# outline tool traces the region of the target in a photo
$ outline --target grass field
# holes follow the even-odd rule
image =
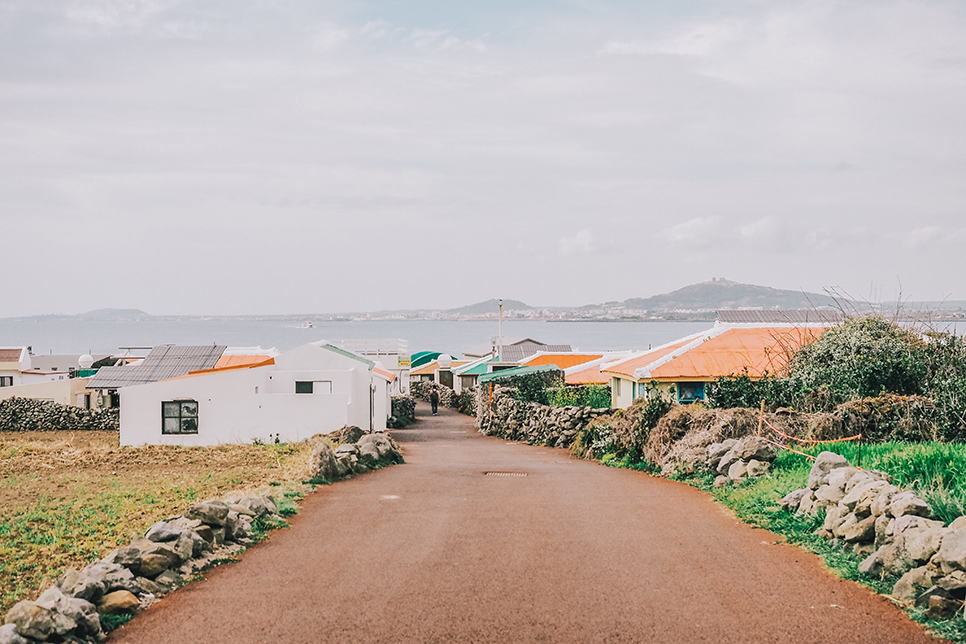
[[[0,432],[0,615],[21,599],[33,599],[69,567],[80,568],[141,534],[154,522],[181,513],[192,502],[273,485],[295,485],[305,480],[311,448],[306,444],[258,445],[227,445],[203,448],[168,446],[118,447],[118,432]]]

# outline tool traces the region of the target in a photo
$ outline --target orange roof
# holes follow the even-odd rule
[[[574,385],[581,384],[607,384],[610,380],[609,376],[601,372],[601,367],[603,363],[597,363],[584,369],[565,375],[565,383]]]
[[[378,367],[373,367],[373,372],[379,375],[388,380],[388,382],[392,382],[395,378],[395,374],[389,371],[382,369]]]
[[[213,369],[192,371],[187,374],[168,379],[170,380],[183,379],[212,374],[246,369],[271,365],[275,364],[274,358],[267,358],[261,355],[262,361],[258,363],[249,363],[219,368],[217,366]]]
[[[219,369],[229,367],[235,367],[259,364],[264,362],[271,357],[267,355],[222,355],[217,361],[214,369]]]
[[[432,361],[411,372],[410,375],[433,375],[439,368],[438,361]],[[470,361],[452,361],[451,369],[467,364]]]
[[[816,340],[825,332],[825,328],[756,327],[752,328],[730,328],[665,363],[652,369],[649,377],[657,379],[684,378],[714,378],[741,373],[746,370],[751,377],[762,377],[766,372],[773,374],[781,373],[787,364],[789,355],[802,346]]]
[[[525,364],[528,366],[538,366],[554,364],[560,368],[565,369],[602,358],[604,354],[585,354],[563,353],[537,353],[529,359],[524,360],[519,364]]]
[[[601,371],[604,373],[613,373],[627,376],[634,378],[635,371],[652,363],[683,347],[694,340],[692,336],[676,342],[619,362],[611,367]]]

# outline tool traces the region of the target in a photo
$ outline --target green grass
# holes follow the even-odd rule
[[[718,488],[713,487],[713,476],[708,473],[679,479],[706,490],[718,501],[732,510],[740,520],[781,535],[789,543],[820,556],[828,568],[841,578],[858,582],[881,594],[890,594],[898,577],[882,579],[860,573],[858,567],[862,558],[815,534],[824,521],[824,515],[813,517],[798,516],[780,509],[779,502],[785,494],[806,486],[811,462],[799,455],[783,450],[776,459],[768,476]],[[863,468],[881,470],[893,476],[895,484],[902,489],[912,489],[932,506],[937,516],[947,523],[966,512],[966,445],[930,443],[885,443],[861,446],[861,463]],[[913,610],[909,615],[936,635],[954,642],[966,643],[966,622],[961,611],[950,620],[925,620],[924,610]],[[816,446],[803,451],[815,455],[822,451],[830,451],[843,455],[854,464],[859,463],[859,446],[850,442]],[[605,465],[654,472],[660,469],[647,463],[618,459],[611,453],[600,460]]]

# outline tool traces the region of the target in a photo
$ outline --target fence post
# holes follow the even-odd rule
[[[762,435],[764,417],[765,409],[765,403],[764,399],[761,399],[760,412],[757,435],[760,436]]]

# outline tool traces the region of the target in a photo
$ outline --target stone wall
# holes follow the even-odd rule
[[[528,443],[564,448],[569,448],[576,434],[597,418],[613,413],[612,409],[595,409],[588,407],[555,407],[529,402],[522,402],[513,397],[514,389],[499,386],[494,389],[492,404],[489,398],[489,389],[485,386],[476,392],[476,408],[477,426],[482,433],[512,440],[524,441]]]
[[[6,614],[4,626],[0,630],[0,642],[7,644],[28,644],[34,642],[98,642],[104,639],[100,618],[104,614],[128,614],[151,605],[164,595],[185,584],[187,579],[253,544],[253,525],[257,520],[281,522],[273,496],[243,496],[225,500],[211,500],[190,506],[183,515],[157,522],[140,537],[81,570],[70,569],[35,601],[20,601]]]
[[[428,402],[430,393],[434,385],[438,388],[440,395],[440,406],[459,409],[459,398],[451,388],[429,381],[412,381],[410,384],[410,392],[413,397]]]
[[[188,579],[252,545],[258,533],[285,524],[278,512],[275,496],[265,494],[213,499],[190,506],[183,515],[156,522],[140,537],[81,570],[70,569],[35,601],[20,601],[8,612],[0,629],[0,644],[32,644],[36,642],[101,642],[104,638],[100,616],[134,613],[153,604],[161,597],[185,584]],[[317,435],[307,471],[310,480],[330,482],[352,474],[404,462],[396,444],[384,433],[367,433],[357,427],[348,426],[327,436]],[[334,451],[329,443],[340,443]],[[312,490],[305,486],[299,493]]]
[[[820,535],[837,541],[856,553],[867,556],[859,566],[859,571],[884,578],[902,575],[893,588],[893,596],[910,606],[925,608],[930,619],[945,618],[962,609],[966,598],[966,517],[960,517],[947,526],[933,518],[933,509],[911,491],[903,491],[893,485],[891,476],[883,472],[854,468],[844,457],[824,451],[817,458],[811,469],[807,487],[788,494],[782,501],[782,508],[799,514],[816,515],[824,511],[825,519]]]
[[[391,397],[391,414],[386,426],[390,429],[396,429],[405,427],[416,421],[415,414],[415,398],[410,395],[402,395]]]
[[[14,397],[0,401],[0,431],[52,431],[119,430],[119,410],[115,408],[99,410],[90,410],[43,400]]]

